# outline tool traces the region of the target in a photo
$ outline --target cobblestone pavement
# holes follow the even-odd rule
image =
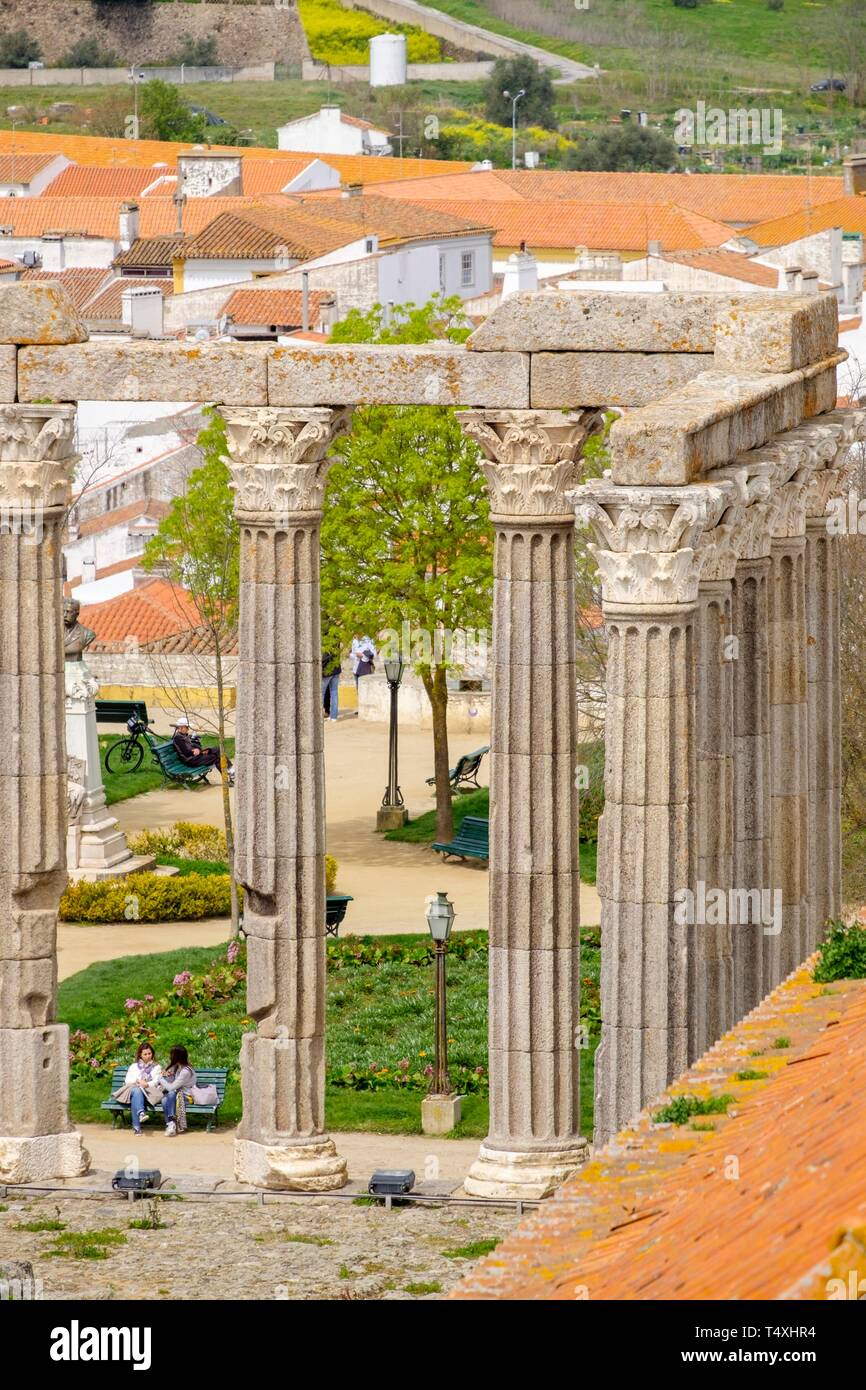
[[[449,1259],[443,1252],[463,1250],[477,1242],[501,1239],[518,1224],[515,1209],[409,1205],[386,1210],[349,1201],[312,1198],[270,1200],[262,1207],[254,1199],[224,1200],[193,1198],[157,1203],[162,1229],[131,1229],[128,1222],[149,1217],[154,1205],[145,1199],[134,1203],[112,1197],[64,1198],[7,1196],[0,1204],[0,1261],[29,1261],[46,1300],[98,1300],[131,1298],[297,1300],[442,1298],[483,1251]],[[75,1258],[50,1254],[68,1232],[100,1232],[109,1229],[122,1233],[124,1243],[104,1245],[105,1258]],[[27,1231],[17,1227],[55,1221],[65,1222],[65,1230]]]

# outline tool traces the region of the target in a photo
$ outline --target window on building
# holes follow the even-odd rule
[[[474,281],[474,268],[475,256],[474,252],[463,252],[461,255],[461,286],[465,287],[473,285]]]

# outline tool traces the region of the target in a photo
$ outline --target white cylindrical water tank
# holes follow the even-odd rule
[[[407,40],[404,34],[383,33],[370,39],[370,87],[403,86],[407,81]]]

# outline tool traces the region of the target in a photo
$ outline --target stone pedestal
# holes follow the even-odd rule
[[[320,522],[329,444],[348,425],[349,412],[326,410],[225,409],[236,510],[242,532],[237,721],[236,869],[245,890],[244,922],[248,954],[247,1008],[258,1030],[244,1037],[241,1055],[243,1117],[234,1149],[237,1179],[278,1190],[329,1191],[346,1184],[346,1164],[324,1131],[325,1001],[325,831],[319,587]],[[264,744],[256,731],[267,730]]]
[[[382,832],[401,828],[408,823],[408,811],[406,807],[383,807],[378,808],[376,830]]]
[[[83,798],[78,798],[75,816],[70,818],[67,834],[67,867],[70,878],[90,881],[119,877],[151,868],[155,865],[155,856],[132,856],[116,818],[107,808],[99,755],[95,703],[98,685],[83,659],[65,662],[65,714],[67,755],[76,762],[84,792]]]
[[[447,1094],[432,1094],[425,1096],[422,1102],[422,1132],[429,1135],[443,1135],[451,1133],[461,1119],[462,1109],[462,1097],[454,1093]]]
[[[482,465],[490,488],[495,539],[491,761],[490,908],[490,1131],[465,1181],[466,1192],[480,1196],[544,1196],[585,1161],[589,1147],[579,1128],[580,990],[577,729],[575,689],[574,518],[565,493],[578,479],[582,446],[600,422],[593,412],[471,411],[460,414],[465,429],[483,450]]]
[[[0,1182],[26,1183],[80,1175],[90,1160],[68,1118],[68,1028],[56,1023],[56,942],[57,904],[65,883],[66,775],[63,723],[63,651],[61,619],[60,533],[69,496],[73,456],[73,407],[0,406],[0,502],[4,523],[0,531]]]

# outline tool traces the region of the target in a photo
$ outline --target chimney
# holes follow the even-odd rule
[[[138,204],[131,202],[124,202],[121,206],[119,216],[119,239],[122,250],[129,250],[131,246],[139,237],[140,216]]]
[[[818,272],[813,270],[806,270],[802,272],[800,288],[800,293],[804,295],[817,295],[819,291],[819,279]]]
[[[351,183],[343,190],[341,195],[343,199],[360,197],[363,193],[363,185],[360,183]]]
[[[662,245],[660,240],[648,240],[647,253],[648,257],[652,257],[661,258],[662,252]]]
[[[507,262],[503,280],[502,295],[503,300],[510,295],[519,291],[536,291],[538,287],[538,266],[534,255],[526,249],[526,244],[522,241],[520,250],[510,255]]]
[[[843,191],[845,196],[854,196],[866,192],[866,153],[850,153],[843,161]]]
[[[157,286],[144,286],[140,283],[130,282],[130,288],[124,290],[121,295],[123,324],[132,336],[155,338],[161,338],[164,332],[163,311],[164,304],[163,291]]]
[[[96,560],[94,556],[86,556],[82,558],[81,584],[86,584],[94,582],[96,578]]]
[[[800,293],[803,272],[800,266],[790,266],[784,268],[783,272],[785,280],[784,288],[789,292]]]

